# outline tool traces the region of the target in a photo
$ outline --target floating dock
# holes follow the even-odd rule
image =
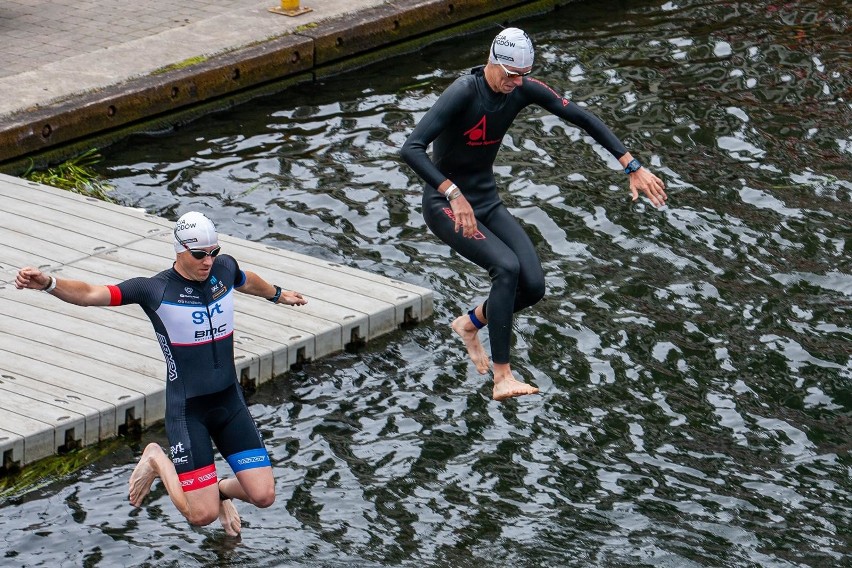
[[[15,289],[13,280],[19,268],[32,265],[60,277],[110,284],[135,276],[149,276],[169,267],[173,261],[172,222],[143,212],[0,174],[0,250],[0,408],[0,471],[7,471],[55,454],[59,454],[149,426],[165,418],[165,364],[151,324],[139,306],[79,307],[37,291]],[[302,292],[310,302],[304,307],[271,306],[265,299],[235,294],[235,363],[240,382],[249,389],[284,374],[294,366],[362,344],[399,328],[431,317],[433,310],[432,290],[263,244],[219,234],[223,249],[236,258],[242,267],[286,288]]]

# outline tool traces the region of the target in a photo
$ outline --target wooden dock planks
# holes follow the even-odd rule
[[[165,409],[165,364],[150,323],[138,305],[110,308],[73,306],[40,292],[15,290],[13,282],[18,268],[32,264],[58,276],[108,285],[135,276],[152,275],[169,267],[174,258],[171,234],[173,223],[136,209],[122,207],[0,174],[0,250],[0,414],[0,467],[18,466],[115,436],[134,426],[146,427],[164,418]],[[432,317],[432,292],[425,288],[270,246],[219,234],[223,251],[236,257],[243,269],[254,271],[270,281],[305,294],[310,304],[301,307],[271,306],[264,299],[235,294],[235,358],[239,378],[256,385],[288,372],[293,365],[341,351],[351,342],[370,341],[405,324]]]

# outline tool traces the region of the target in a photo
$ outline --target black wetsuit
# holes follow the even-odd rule
[[[453,82],[423,117],[402,147],[402,157],[426,183],[422,201],[424,218],[431,231],[460,254],[489,272],[492,285],[486,304],[493,362],[509,363],[512,314],[539,301],[545,293],[544,274],[533,244],[520,225],[504,206],[498,193],[493,172],[493,164],[504,136],[520,110],[533,103],[583,129],[617,158],[627,153],[625,147],[598,118],[562,97],[541,81],[527,77],[509,94],[496,93],[486,83],[482,66]],[[474,210],[479,230],[473,238],[465,238],[461,231],[457,232],[450,203],[435,189],[447,179],[457,185]],[[428,159],[427,148],[433,142],[433,160]]]
[[[269,458],[243,397],[237,379],[234,361],[233,329],[234,325],[233,291],[244,284],[246,277],[233,256],[221,255],[215,258],[209,277],[203,283],[185,279],[173,267],[149,278],[133,278],[110,287],[112,305],[139,304],[151,320],[166,361],[166,429],[170,445],[170,454],[185,492],[200,488],[217,482],[211,438],[234,471],[270,465]]]

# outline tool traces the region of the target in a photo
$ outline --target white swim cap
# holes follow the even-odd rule
[[[197,212],[188,212],[179,218],[173,231],[175,252],[179,253],[187,251],[186,247],[193,249],[203,248],[218,245],[218,238],[216,230],[212,222],[204,214]]]
[[[498,63],[516,68],[526,68],[533,66],[534,55],[534,51],[532,42],[528,35],[523,31],[517,28],[506,28],[498,34],[492,42],[489,60],[493,65]]]

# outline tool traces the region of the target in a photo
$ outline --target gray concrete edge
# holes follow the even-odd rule
[[[33,165],[37,167],[62,160],[94,147],[103,146],[137,132],[165,129],[247,101],[253,98],[279,92],[295,84],[310,82],[397,55],[414,51],[426,44],[462,34],[480,31],[494,25],[553,10],[579,0],[399,0],[361,11],[356,18],[349,15],[315,23],[280,37],[213,56],[182,68],[168,69],[90,92],[74,93],[56,102],[7,115],[0,126],[0,172],[18,175]]]

